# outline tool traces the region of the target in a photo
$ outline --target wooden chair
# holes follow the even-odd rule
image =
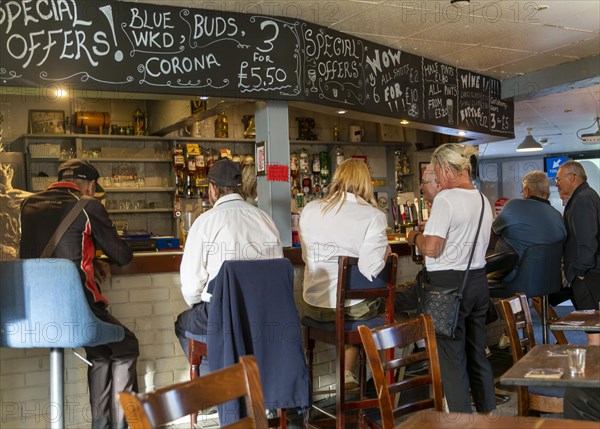
[[[510,341],[510,345],[514,363],[521,359],[527,352],[535,346],[535,340],[531,315],[526,295],[518,293],[514,297],[500,300],[496,304],[499,314],[505,322],[505,329]],[[562,413],[564,389],[558,388],[538,386],[518,387],[518,411],[521,416],[529,415],[530,411],[548,413]]]
[[[517,293],[524,293],[528,298],[537,297],[542,297],[542,333],[543,343],[548,343],[548,337],[549,325],[547,319],[548,295],[558,292],[561,288],[561,260],[563,252],[563,241],[550,244],[538,244],[527,247],[518,261],[517,274],[509,280],[504,279],[502,288],[493,291],[493,297],[502,298],[512,297]]]
[[[364,357],[364,353],[361,348],[359,375],[360,395],[359,400],[347,402],[344,383],[345,345],[361,345],[361,341],[357,326],[362,325],[373,327],[394,323],[394,303],[397,266],[397,254],[391,254],[386,262],[386,266],[382,272],[373,282],[369,282],[358,270],[358,258],[345,256],[339,256],[338,261],[338,276],[336,306],[336,317],[334,322],[322,322],[306,317],[302,318],[302,323],[305,327],[307,358],[310,377],[312,381],[313,355],[316,341],[321,341],[335,346],[336,411],[335,415],[313,404],[313,408],[323,413],[330,418],[318,420],[322,424],[331,424],[335,422],[336,428],[341,429],[345,428],[346,422],[346,412],[366,408],[376,408],[378,404],[376,399],[366,399],[366,369]],[[344,317],[346,299],[372,299],[380,297],[385,298],[385,317],[358,321],[346,321]],[[333,390],[315,392],[315,394],[324,394],[333,393]]]
[[[534,309],[543,321],[544,314],[543,305],[544,305],[542,297],[535,297],[531,299]],[[556,344],[568,344],[568,341],[563,331],[550,330],[554,336],[556,340]],[[552,306],[548,305],[547,310],[546,308],[548,325],[559,319],[559,318]]]
[[[394,419],[413,412],[433,407],[437,411],[443,411],[444,405],[439,362],[434,328],[431,316],[423,314],[407,322],[384,326],[371,330],[365,326],[359,326],[359,332],[371,370],[379,403],[379,408],[381,416],[381,425],[367,418],[366,423],[371,427],[390,429],[394,428]],[[402,392],[428,385],[430,386],[431,397],[413,402],[396,404]],[[399,379],[396,374],[411,364],[415,364],[424,361],[428,363],[426,374],[418,375],[404,379]],[[422,339],[425,340],[425,350],[406,355],[407,347]]]
[[[247,416],[236,423],[225,427],[242,429],[251,428],[261,429],[267,427],[267,422],[262,389],[257,365],[254,356],[242,356],[239,363],[190,381],[173,385],[147,394],[140,394],[125,392],[119,393],[119,401],[123,408],[130,429],[153,429],[202,409],[206,409],[231,400],[243,397],[245,401]]]

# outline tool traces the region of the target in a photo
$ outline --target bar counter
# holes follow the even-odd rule
[[[183,252],[182,250],[169,250],[167,251],[144,251],[134,252],[134,258],[128,265],[121,267],[114,265],[111,266],[112,275],[122,275],[145,274],[179,272],[180,263]],[[293,247],[284,247],[284,257],[288,258],[294,266],[300,266],[304,265],[302,259],[301,249]],[[407,256],[411,254],[410,246],[405,242],[395,241],[390,243],[393,252],[401,256]]]

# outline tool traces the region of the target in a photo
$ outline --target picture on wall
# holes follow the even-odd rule
[[[256,143],[256,164],[257,176],[262,176],[266,174],[267,156],[267,150],[265,141],[261,141]]]
[[[29,134],[65,134],[65,114],[63,110],[29,110]]]

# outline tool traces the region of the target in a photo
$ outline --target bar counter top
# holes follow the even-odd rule
[[[147,274],[158,273],[179,272],[180,263],[183,252],[182,250],[168,250],[164,251],[142,251],[134,252],[134,258],[128,265],[121,267],[115,265],[111,265],[112,275],[124,275]],[[299,266],[303,265],[301,248],[293,247],[284,247],[284,256],[290,260],[292,265]],[[397,242],[390,242],[392,250],[400,256],[411,255],[411,248],[404,242]]]

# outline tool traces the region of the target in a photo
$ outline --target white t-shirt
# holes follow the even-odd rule
[[[429,219],[426,224],[424,234],[437,236],[445,239],[444,247],[437,258],[426,257],[426,266],[428,271],[454,270],[465,271],[468,263],[478,225],[481,209],[481,198],[478,190],[472,190],[456,188],[443,190],[436,196]],[[483,201],[485,208],[480,231],[478,237],[475,251],[471,265],[471,269],[483,268],[486,264],[485,256],[489,242],[492,221],[493,219],[491,207],[488,200],[484,196]]]
[[[299,226],[303,260],[305,264],[303,295],[304,301],[311,305],[326,308],[335,308],[338,267],[338,256],[359,257],[358,268],[365,277],[372,279],[382,271],[385,265],[384,256],[388,245],[386,232],[387,222],[385,214],[354,194],[348,193],[346,200],[338,212],[338,206],[334,207],[323,216],[321,209],[325,203],[319,200],[311,202],[302,210]],[[362,300],[349,300],[348,305],[358,304]]]
[[[191,306],[202,301],[210,301],[210,294],[204,293],[205,287],[218,273],[224,260],[259,260],[284,257],[279,232],[270,216],[258,208],[244,201],[239,194],[231,194],[220,198],[211,210],[204,213],[193,223],[188,235],[180,267],[181,289],[183,297],[187,304]]]

